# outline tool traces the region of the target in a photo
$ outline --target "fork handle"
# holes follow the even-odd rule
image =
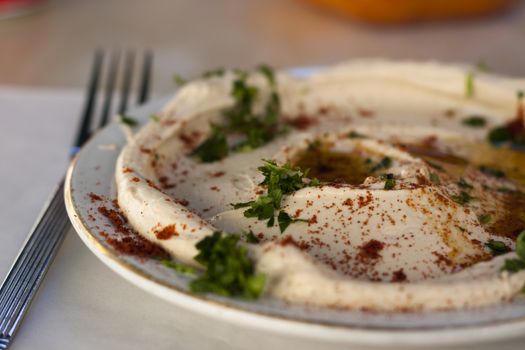
[[[32,300],[52,262],[66,234],[70,227],[70,223],[66,213],[63,194],[64,190],[64,179],[62,179],[48,201],[30,233],[0,288],[0,349],[7,349],[11,342]]]

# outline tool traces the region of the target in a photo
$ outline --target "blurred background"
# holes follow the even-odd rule
[[[157,95],[173,90],[172,75],[178,73],[187,77],[195,76],[204,70],[217,67],[251,67],[262,62],[278,67],[328,64],[359,57],[384,57],[400,59],[428,59],[457,62],[486,63],[493,71],[525,76],[525,7],[520,1],[498,0],[309,0],[24,0],[0,0],[0,67],[0,85],[67,88],[84,86],[95,47],[150,48],[155,51],[155,70],[153,89]]]

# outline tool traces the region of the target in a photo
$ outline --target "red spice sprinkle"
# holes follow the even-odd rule
[[[314,214],[309,220],[308,224],[314,224],[318,223],[317,218],[316,214],[315,216]]]
[[[305,115],[300,115],[288,121],[294,126],[294,127],[300,130],[304,130],[307,129],[313,125],[317,123],[317,120],[313,118],[309,117]]]
[[[124,167],[123,169],[123,173],[127,173],[132,172],[134,171],[132,169],[128,167]]]
[[[158,230],[154,232],[157,238],[161,240],[166,240],[174,236],[178,236],[179,235],[176,231],[175,226],[175,224],[173,224],[165,227],[160,230]]]
[[[131,179],[133,180],[131,181],[135,182],[139,182],[141,180],[137,177],[135,177]]]
[[[152,150],[148,148],[143,147],[145,146],[140,146],[139,150],[143,153],[147,154],[151,154],[152,152]]]
[[[210,190],[218,192],[220,192],[220,190],[217,186],[213,186],[209,188],[211,189]]]
[[[100,201],[104,199],[100,196],[92,192],[87,195],[90,197],[91,201],[91,203],[94,203],[96,201]]]
[[[114,209],[109,209],[106,207],[102,206],[97,209],[102,215],[108,219],[120,237],[110,237],[107,233],[102,236],[106,238],[106,242],[110,245],[117,251],[122,254],[131,255],[143,258],[147,258],[160,257],[167,258],[169,257],[169,253],[159,246],[148,241],[143,238],[134,231],[127,225],[127,221],[123,215],[118,211]]]
[[[219,171],[215,173],[210,174],[212,175],[210,176],[217,178],[222,176],[226,173],[223,171]]]
[[[360,247],[360,250],[358,254],[361,258],[368,259],[373,259],[373,260],[377,259],[381,257],[380,252],[384,247],[384,243],[374,239],[372,239]]]
[[[310,246],[307,242],[299,242],[295,240],[292,236],[288,235],[279,242],[280,245],[282,246],[286,246],[290,245],[294,246],[299,249],[305,251],[303,250],[307,250],[311,247]]]
[[[405,273],[404,272],[403,268],[393,272],[392,278],[391,281],[394,282],[403,282],[407,280],[407,277]]]
[[[374,116],[376,114],[372,111],[367,109],[361,108],[360,107],[357,111],[360,116],[365,118],[369,118]]]

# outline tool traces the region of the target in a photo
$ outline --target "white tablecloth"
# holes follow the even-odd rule
[[[236,329],[223,322],[203,322],[203,317],[173,306],[131,285],[104,266],[81,242],[74,232],[70,231],[12,347],[13,350],[28,349],[117,349],[241,349],[243,344],[250,344],[249,349],[279,349],[283,344],[278,336],[270,335],[262,342],[250,341],[258,331]],[[33,90],[8,88],[0,88],[0,238],[0,279],[6,274],[46,198],[66,169],[68,149],[72,140],[83,98],[82,91]],[[485,347],[473,346],[468,349],[524,349],[525,343],[524,339],[495,344],[489,344]],[[312,346],[311,342],[305,342],[301,349]]]

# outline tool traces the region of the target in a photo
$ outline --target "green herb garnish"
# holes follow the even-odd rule
[[[246,299],[255,299],[259,297],[263,291],[266,280],[265,274],[256,273],[254,263],[250,258],[246,247],[238,244],[240,239],[238,234],[224,234],[216,230],[211,236],[207,236],[195,245],[199,252],[194,259],[206,268],[205,272],[198,278],[190,283],[190,288],[193,292],[202,293],[212,293],[228,297],[235,296],[240,296]]]
[[[281,233],[285,231],[288,226],[293,223],[300,222],[308,222],[308,220],[300,219],[292,219],[286,212],[282,211],[280,211],[277,219],[278,223]]]
[[[151,114],[149,117],[149,119],[153,121],[158,123],[160,121],[160,117],[159,116],[155,114]]]
[[[192,275],[196,274],[196,270],[194,267],[171,260],[167,259],[163,259],[159,262],[164,266],[174,270],[179,273],[183,274]]]
[[[389,157],[387,156],[383,158],[380,161],[369,170],[372,172],[377,172],[377,171],[390,168],[392,164],[392,159]]]
[[[264,160],[265,164],[257,169],[264,175],[264,179],[260,185],[267,187],[267,194],[260,196],[255,200],[247,202],[232,204],[235,209],[248,207],[244,214],[245,217],[255,217],[260,220],[267,220],[267,226],[272,227],[275,223],[275,211],[281,208],[281,202],[283,197],[307,186],[314,186],[319,183],[317,179],[312,179],[309,184],[305,182],[305,178],[308,172],[297,168],[293,169],[289,164],[278,166],[274,161]],[[278,215],[278,221],[281,233],[292,223],[302,221],[301,219],[291,219],[283,210]]]
[[[489,223],[492,219],[491,215],[489,214],[483,214],[479,216],[478,217],[480,224],[485,225]]]
[[[485,243],[485,245],[491,252],[491,254],[495,256],[504,254],[510,251],[511,249],[507,246],[506,246],[504,242],[500,241],[492,240],[492,239]]]
[[[461,205],[464,205],[471,202],[472,201],[477,199],[469,194],[469,193],[465,191],[461,191],[459,195],[453,196],[452,199],[457,203]]]
[[[506,259],[504,265],[502,269],[503,270],[511,272],[517,272],[525,269],[525,229],[519,235],[516,241],[516,251],[517,257],[510,259]]]
[[[471,116],[462,120],[462,124],[468,126],[476,128],[480,128],[486,126],[486,122],[487,123],[485,118],[481,116]]]
[[[253,244],[257,244],[261,242],[260,241],[258,237],[250,230],[249,232],[244,234],[244,239],[245,237],[246,242]]]
[[[206,71],[202,74],[202,78],[209,79],[207,78],[216,77],[220,77],[224,75],[225,73],[225,69],[223,68],[218,68],[207,71]]]
[[[437,185],[439,185],[441,182],[439,177],[436,173],[432,172],[429,173],[429,178],[431,182]]]
[[[253,111],[256,100],[259,95],[259,89],[255,86],[248,84],[248,72],[236,71],[237,77],[233,82],[230,94],[234,100],[234,105],[223,112],[226,119],[226,124],[221,126],[225,141],[229,135],[235,135],[240,141],[231,146],[226,142],[226,152],[224,152],[224,143],[222,146],[219,159],[216,155],[212,157],[207,157],[205,153],[210,148],[206,148],[197,154],[203,162],[211,162],[227,157],[230,151],[239,152],[246,152],[262,146],[273,140],[276,136],[285,132],[285,126],[279,121],[280,111],[280,100],[277,90],[275,77],[272,69],[267,66],[260,66],[258,69],[261,74],[266,77],[270,90],[270,95],[265,104],[263,114],[257,115]],[[216,135],[211,134],[209,138],[213,138]]]
[[[173,81],[179,88],[187,83],[187,80],[180,75],[178,74],[174,74],[173,77]]]
[[[348,133],[347,137],[352,139],[355,138],[365,138],[365,135],[359,133],[355,131],[352,131]]]
[[[138,125],[138,121],[134,118],[129,116],[124,115],[120,115],[119,118],[119,119],[121,123],[131,127]]]
[[[473,186],[467,182],[464,178],[460,178],[458,182],[457,181],[457,185],[461,188],[466,189],[464,190],[469,190],[473,189]]]
[[[219,128],[213,125],[212,126],[212,131],[210,136],[202,143],[198,147],[194,149],[191,155],[198,157],[201,161],[206,162],[211,162],[219,160],[225,158],[228,154],[228,146],[226,137],[223,131]]]
[[[505,173],[502,171],[498,169],[490,167],[483,165],[482,164],[479,168],[480,171],[485,174],[491,176],[498,178],[503,178],[505,177]]]
[[[472,98],[474,95],[475,91],[474,84],[475,75],[473,72],[469,72],[466,74],[465,81],[465,97],[468,98]]]
[[[394,188],[396,184],[396,179],[395,179],[393,174],[389,173],[387,174],[381,175],[380,179],[383,180],[385,180],[384,189],[386,190],[390,190]]]

